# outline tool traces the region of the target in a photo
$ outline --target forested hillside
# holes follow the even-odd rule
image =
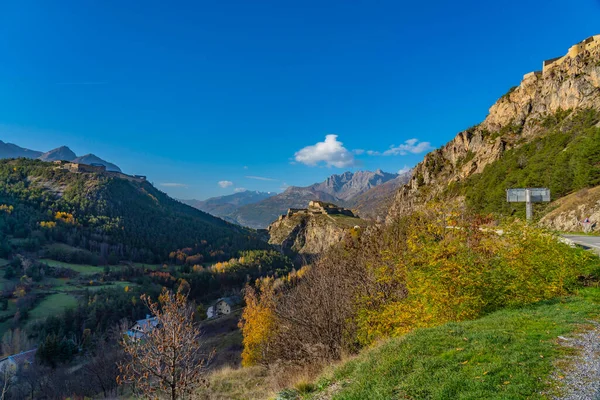
[[[108,174],[84,173],[74,173],[58,168],[53,164],[35,160],[0,160],[0,200],[3,210],[0,220],[0,231],[2,235],[2,251],[6,254],[16,243],[28,250],[38,250],[45,242],[60,242],[89,251],[98,257],[98,262],[116,262],[123,259],[146,262],[158,262],[167,260],[170,253],[178,249],[187,248],[189,253],[199,255],[204,261],[227,260],[239,250],[267,248],[266,244],[256,239],[253,232],[233,225],[174,200],[145,181],[136,181],[118,178]],[[81,262],[91,262],[95,260],[77,260]]]
[[[554,200],[574,191],[588,187],[600,185],[600,128],[596,126],[600,120],[600,112],[593,109],[577,111],[569,110],[561,111],[547,117],[541,124],[546,127],[546,133],[530,142],[505,152],[499,160],[489,165],[479,174],[472,175],[463,182],[449,187],[447,194],[459,193],[465,195],[467,205],[473,210],[479,212],[493,212],[507,214],[515,212],[524,216],[524,208],[506,202],[505,189],[519,187],[549,187]],[[535,205],[542,209],[546,205]]]

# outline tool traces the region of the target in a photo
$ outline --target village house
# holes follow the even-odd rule
[[[146,314],[146,318],[141,320],[136,321],[136,324],[130,329],[125,334],[134,341],[138,341],[143,339],[152,331],[159,326],[159,322],[157,318]]]
[[[13,376],[22,368],[31,364],[35,362],[35,356],[37,349],[27,351],[23,352],[0,359],[0,373],[5,376]]]
[[[241,303],[241,299],[236,296],[231,296],[233,297],[220,298],[207,309],[207,319],[215,318],[222,315],[226,315],[231,313],[235,306],[239,305]]]

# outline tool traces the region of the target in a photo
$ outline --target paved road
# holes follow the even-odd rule
[[[562,235],[563,237],[572,241],[577,244],[590,249],[594,251],[600,255],[600,236],[596,236],[574,235]]]

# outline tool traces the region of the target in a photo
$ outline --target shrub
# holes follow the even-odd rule
[[[495,228],[489,218],[466,216],[434,206],[428,210],[398,219],[391,224],[374,228],[358,238],[350,238],[342,246],[327,253],[292,284],[275,289],[273,285],[247,290],[246,300],[249,306],[243,315],[244,353],[245,366],[256,363],[271,364],[283,361],[302,364],[315,363],[341,358],[344,353],[351,353],[384,337],[401,335],[418,328],[471,319],[504,307],[516,307],[564,295],[576,288],[579,276],[591,274],[598,264],[597,257],[587,252],[567,246],[550,233],[518,221],[508,221]]]

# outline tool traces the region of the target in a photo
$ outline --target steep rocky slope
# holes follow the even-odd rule
[[[296,256],[296,262],[309,261],[313,257],[321,253],[339,242],[354,229],[361,229],[367,226],[368,222],[357,217],[342,215],[313,214],[299,213],[280,218],[268,226],[269,238],[269,244],[273,245],[288,254]]]
[[[394,199],[394,196],[397,190],[408,182],[412,175],[412,171],[407,172],[399,175],[395,178],[384,183],[371,188],[371,189],[354,197],[349,200],[346,205],[352,208],[361,218],[374,219],[385,219],[385,218]]]
[[[415,167],[411,180],[397,192],[388,216],[408,213],[424,204],[429,200],[442,195],[452,183],[459,183],[476,174],[480,174],[489,165],[500,159],[507,151],[524,145],[547,133],[552,124],[552,116],[560,113],[565,110],[571,110],[570,115],[575,115],[578,110],[600,110],[600,34],[573,46],[565,57],[544,62],[543,70],[526,74],[521,83],[499,99],[490,109],[487,118],[480,124],[461,132],[448,144],[426,155],[423,161]]]
[[[373,172],[369,171],[346,172],[342,174],[335,174],[329,177],[323,182],[307,187],[312,190],[329,194],[338,199],[346,202],[363,193],[373,188],[393,180],[397,178],[399,174],[387,173],[379,169]]]
[[[593,225],[594,231],[598,231],[598,224],[600,221],[600,186],[588,189],[583,189],[557,200],[552,206],[552,210],[545,215],[540,221],[540,225],[547,227],[554,230],[565,231],[583,231],[581,223],[584,219],[588,218]]]

